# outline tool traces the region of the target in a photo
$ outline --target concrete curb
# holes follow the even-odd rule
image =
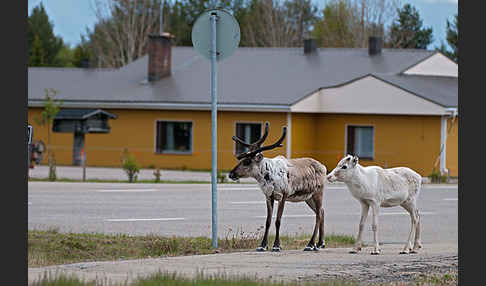
[[[211,173],[207,171],[194,171],[168,170],[162,169],[160,179],[168,181],[192,181],[211,182]],[[127,175],[122,168],[94,167],[86,167],[86,179],[111,180],[128,181]],[[83,176],[83,168],[76,166],[57,166],[56,169],[58,179],[63,179],[82,180]],[[48,177],[49,170],[48,166],[42,165],[29,169],[29,178],[43,179]],[[155,180],[154,169],[141,169],[137,180]],[[452,179],[449,183],[433,184],[438,186],[445,185],[458,185],[458,179]],[[253,178],[244,178],[239,180],[242,183],[257,183]],[[427,177],[423,177],[423,183],[433,185]],[[328,184],[331,186],[344,186],[343,183],[335,182],[337,183]],[[226,182],[232,182],[228,177]]]

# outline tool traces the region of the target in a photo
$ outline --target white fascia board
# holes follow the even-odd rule
[[[454,117],[458,115],[458,109],[456,108],[446,108],[446,110],[450,115]]]
[[[108,102],[74,102],[64,101],[61,107],[72,108],[100,108],[123,109],[137,109],[160,110],[211,110],[211,104],[195,103],[126,103],[118,102],[120,103]],[[262,105],[240,104],[218,104],[218,110],[227,111],[245,111],[249,112],[253,111],[260,112],[287,112],[290,110],[290,106],[286,105]],[[28,107],[42,107],[42,100],[28,100]]]
[[[334,113],[357,114],[378,114],[411,115],[444,115],[449,114],[447,108],[427,100],[409,92],[369,75],[367,76],[342,86],[321,89],[291,106],[291,112],[316,113]]]
[[[436,53],[425,60],[409,68],[403,72],[403,74],[412,75],[433,76],[437,76],[458,77],[458,65],[453,61],[440,53]]]

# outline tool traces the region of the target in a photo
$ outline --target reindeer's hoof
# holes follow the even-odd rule
[[[399,253],[400,255],[404,254],[408,254],[412,252],[409,251],[400,251]]]
[[[310,247],[309,245],[305,247],[304,250],[305,251],[313,251],[317,248],[316,247],[315,245],[311,246]]]
[[[371,255],[379,255],[380,253],[380,251],[378,250],[373,250],[371,253]]]
[[[267,251],[267,247],[264,247],[260,246],[255,250],[258,252],[262,252]]]
[[[416,254],[419,252],[416,250],[412,250],[411,249],[410,254]]]
[[[318,247],[316,248],[321,249],[323,249],[327,246],[325,244],[321,244],[316,246]]]
[[[360,250],[361,252],[362,247],[361,249],[361,246],[357,247],[356,247],[349,251],[350,254],[357,254]]]
[[[272,248],[272,252],[280,252],[281,251],[281,247],[277,246],[275,246]]]

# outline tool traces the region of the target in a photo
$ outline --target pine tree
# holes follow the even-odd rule
[[[432,29],[423,27],[423,22],[416,8],[409,4],[405,4],[402,9],[398,9],[398,17],[391,26],[390,33],[390,46],[396,48],[405,48],[426,49],[429,44],[433,42]]]
[[[74,67],[73,62],[73,49],[68,45],[63,45],[63,46],[56,56],[56,62],[59,63],[59,66],[64,67]]]
[[[74,49],[72,53],[72,64],[76,67],[86,67],[86,64],[93,64],[94,56],[92,55],[90,47],[88,43],[82,35],[81,39],[81,43],[77,45]]]
[[[451,24],[447,19],[447,27],[446,38],[447,42],[452,49],[452,52],[448,53],[449,57],[456,62],[458,61],[458,47],[459,29],[458,16],[456,13],[453,24],[452,22]]]
[[[46,62],[44,48],[43,50],[42,44],[38,36],[36,35],[35,34],[34,38],[31,51],[31,55],[29,56],[28,63],[29,66],[44,66]]]
[[[29,63],[34,61],[30,59],[33,55],[35,37],[37,36],[43,51],[44,57],[44,65],[49,66],[59,66],[60,64],[57,60],[57,55],[63,46],[63,42],[62,38],[55,36],[53,30],[53,25],[50,21],[42,2],[38,6],[33,9],[30,16],[28,18],[28,24],[27,31],[28,45]],[[40,53],[37,49],[36,53]]]

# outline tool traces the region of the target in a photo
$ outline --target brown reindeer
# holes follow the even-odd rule
[[[267,247],[268,231],[271,224],[274,202],[276,199],[279,203],[275,225],[276,227],[276,235],[272,251],[281,251],[279,235],[280,222],[286,201],[295,202],[300,202],[305,201],[310,208],[316,213],[316,219],[313,233],[309,242],[305,248],[304,251],[318,250],[325,247],[324,236],[324,210],[322,206],[324,186],[326,178],[326,167],[319,162],[311,158],[288,159],[282,156],[278,156],[273,158],[264,158],[261,152],[283,146],[282,143],[286,134],[286,127],[283,127],[283,132],[280,139],[275,143],[271,145],[261,147],[268,134],[269,124],[267,121],[263,136],[255,142],[251,144],[246,143],[234,135],[232,139],[236,142],[248,147],[248,151],[240,154],[236,156],[239,161],[229,174],[229,178],[236,180],[240,178],[251,177],[257,181],[263,193],[266,197],[267,213],[264,236],[260,246],[255,250],[260,251],[266,251]],[[315,245],[315,239],[317,232],[319,232],[318,243]]]

